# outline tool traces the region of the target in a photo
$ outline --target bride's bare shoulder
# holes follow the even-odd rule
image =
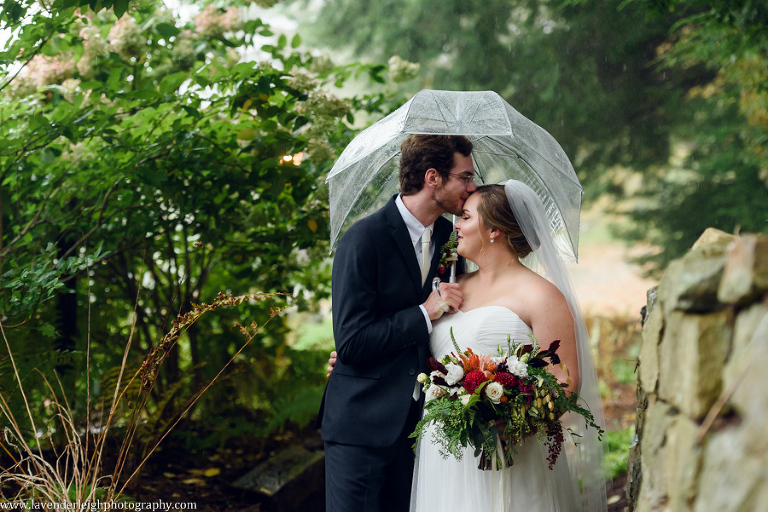
[[[527,295],[537,301],[553,302],[564,301],[564,297],[558,288],[547,279],[530,270],[526,275],[523,285]]]

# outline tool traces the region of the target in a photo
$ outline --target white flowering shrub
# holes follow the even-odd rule
[[[20,25],[0,53],[0,192],[2,201],[0,259],[0,323],[25,327],[8,333],[12,348],[27,347],[28,360],[43,369],[61,366],[58,357],[74,361],[61,376],[75,395],[84,391],[81,364],[89,310],[98,339],[101,370],[123,357],[112,340],[127,339],[136,320],[134,347],[153,347],[169,312],[181,311],[222,290],[308,290],[295,301],[300,309],[329,294],[327,188],[322,181],[333,161],[355,132],[349,127],[357,111],[382,114],[389,98],[383,94],[342,98],[328,86],[365,73],[380,79],[382,66],[347,66],[339,73],[328,59],[300,50],[301,37],[275,36],[262,20],[241,18],[241,7],[205,7],[189,22],[180,21],[158,1],[100,2],[108,8],[95,12],[82,8],[40,10],[29,0],[19,0],[20,11],[0,10],[0,29]],[[240,370],[260,385],[215,388],[195,407],[215,416],[228,407],[257,404],[264,429],[281,428],[281,422],[306,418],[308,412],[280,413],[278,402],[309,394],[294,403],[309,403],[318,389],[308,386],[286,393],[273,368],[289,369],[291,363],[273,352],[283,353],[288,329],[279,318],[264,334],[270,345],[244,352]],[[178,390],[158,400],[182,400],[211,376],[220,357],[231,346],[228,334],[215,322],[185,339],[157,380],[161,388]],[[156,403],[148,409],[158,414],[147,425],[161,425],[174,404]],[[244,61],[242,48],[261,44],[263,62]],[[266,307],[243,303],[244,318],[260,318]],[[0,371],[0,390],[14,384]]]

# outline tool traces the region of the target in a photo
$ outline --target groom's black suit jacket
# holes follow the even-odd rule
[[[344,444],[373,447],[389,447],[401,436],[409,434],[404,429],[413,400],[413,393],[417,375],[426,369],[426,360],[429,355],[429,334],[425,318],[419,307],[431,293],[431,282],[436,273],[442,245],[447,241],[452,230],[451,222],[441,217],[436,221],[432,239],[436,243],[431,269],[425,284],[421,284],[421,272],[407,228],[396,206],[394,196],[381,210],[355,223],[340,240],[334,261],[332,274],[333,328],[338,359],[326,388],[318,420],[323,440]]]

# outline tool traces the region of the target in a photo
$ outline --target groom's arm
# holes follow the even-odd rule
[[[419,305],[418,298],[414,296],[409,305],[408,293],[413,293],[411,283],[407,283],[396,297],[383,297],[381,291],[377,289],[382,265],[381,258],[388,258],[389,254],[380,254],[371,234],[364,229],[356,229],[354,225],[340,241],[334,261],[332,277],[333,320],[334,336],[338,358],[342,363],[356,365],[387,356],[419,343],[429,343],[428,327]],[[407,271],[404,267],[400,274],[391,278],[402,280]],[[381,300],[389,303],[380,304]],[[400,310],[397,303],[403,306]]]

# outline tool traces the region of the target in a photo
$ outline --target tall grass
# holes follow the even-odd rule
[[[7,397],[0,393],[0,418],[4,418],[7,426],[3,428],[0,449],[10,462],[8,467],[0,467],[0,500],[29,504],[33,502],[67,504],[74,504],[115,502],[123,499],[126,486],[138,473],[163,440],[235,359],[256,336],[261,328],[281,312],[283,308],[271,308],[267,320],[260,326],[253,322],[247,326],[239,326],[246,340],[218,373],[188,404],[175,421],[170,425],[128,475],[126,463],[136,436],[140,418],[159,375],[160,368],[179,339],[202,315],[217,308],[238,306],[245,301],[262,301],[278,294],[252,294],[229,296],[220,293],[211,304],[194,305],[191,311],[176,317],[171,328],[160,341],[144,358],[140,368],[131,373],[126,368],[135,330],[135,319],[124,349],[120,370],[109,401],[106,417],[98,431],[91,430],[90,361],[90,329],[87,336],[85,429],[79,428],[60,382],[56,379],[60,393],[57,393],[47,378],[43,376],[54,411],[52,417],[45,419],[35,418],[9,343],[1,322],[0,328],[26,414],[24,418],[15,417]],[[112,470],[106,471],[103,464],[108,437],[118,415],[118,407],[125,401],[128,389],[137,381],[140,385],[140,394],[137,402],[131,406],[127,426]],[[60,432],[65,440],[63,447],[59,447],[43,432]]]

